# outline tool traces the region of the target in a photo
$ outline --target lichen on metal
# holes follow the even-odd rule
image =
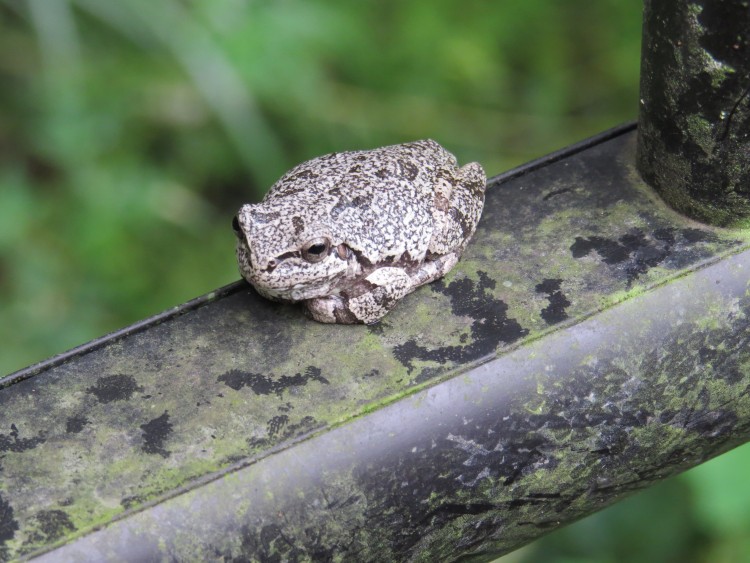
[[[645,0],[639,127],[638,167],[645,179],[676,209],[696,219],[720,226],[750,226],[750,7],[745,0],[708,1],[702,0]]]
[[[679,215],[656,198],[634,170],[636,134],[630,126],[490,182],[481,225],[460,263],[447,277],[410,295],[377,326],[321,325],[304,317],[298,307],[267,302],[243,284],[65,358],[0,382],[0,560],[33,555],[52,560],[235,558],[242,560],[451,560],[468,554],[485,561],[748,439],[750,366],[747,233],[705,227]]]

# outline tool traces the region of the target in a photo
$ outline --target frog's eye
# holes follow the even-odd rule
[[[235,215],[232,221],[232,228],[237,238],[241,239],[243,238],[243,234],[240,226],[238,217],[239,216]]]
[[[321,262],[328,254],[330,247],[330,241],[326,238],[315,238],[308,241],[302,246],[302,257],[307,261],[311,263]]]

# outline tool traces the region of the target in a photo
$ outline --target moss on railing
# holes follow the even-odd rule
[[[243,283],[66,356],[8,378],[0,390],[0,560],[55,548],[49,559],[232,557],[261,560],[318,558],[447,560],[467,554],[488,559],[748,439],[750,365],[747,288],[748,246],[746,234],[704,227],[679,215],[656,199],[634,171],[636,132],[627,127],[492,180],[480,229],[461,262],[447,278],[416,291],[376,326],[330,326],[308,321],[297,307],[267,302]]]

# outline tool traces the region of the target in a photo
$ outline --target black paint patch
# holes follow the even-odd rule
[[[630,257],[630,252],[624,246],[613,240],[598,236],[585,237],[587,238],[576,237],[575,242],[571,245],[570,249],[574,258],[580,258],[585,256],[593,250],[597,252],[602,260],[607,264],[617,264],[625,261]]]
[[[508,306],[502,300],[496,299],[487,291],[495,288],[495,281],[488,276],[486,272],[478,271],[479,279],[478,284],[468,278],[453,281],[446,287],[441,279],[430,286],[433,290],[443,293],[451,298],[452,313],[459,316],[470,316],[473,320],[471,327],[472,342],[466,345],[446,346],[430,350],[420,345],[413,339],[394,347],[394,356],[411,372],[414,368],[413,363],[415,359],[436,362],[442,364],[449,362],[462,363],[480,358],[495,351],[500,343],[509,344],[528,334],[528,329],[522,328],[516,320],[507,318]],[[423,370],[422,376],[430,377],[431,371]],[[423,380],[418,376],[418,382]]]
[[[165,458],[169,457],[171,453],[164,448],[164,443],[173,430],[173,426],[169,421],[168,411],[165,411],[162,415],[140,426],[143,431],[142,436],[144,442],[142,448],[145,453],[152,454],[158,454]]]
[[[278,378],[240,370],[231,370],[218,377],[217,381],[223,383],[237,392],[244,387],[250,387],[256,395],[268,395],[274,393],[280,396],[284,390],[292,387],[305,385],[310,381],[317,381],[323,384],[329,384],[329,381],[321,375],[321,370],[313,366],[308,366],[303,374],[297,373],[292,376],[284,375]]]
[[[5,543],[13,539],[16,531],[20,530],[18,522],[14,517],[14,511],[12,506],[0,495],[0,559],[5,560],[8,558],[7,548],[5,547]]]
[[[128,496],[122,499],[120,505],[125,509],[129,509],[135,506],[141,505],[148,498],[140,495],[134,495],[132,496]]]
[[[82,431],[85,425],[89,424],[90,422],[88,418],[82,415],[75,415],[77,416],[69,417],[66,421],[66,433],[78,433]]]
[[[714,233],[700,229],[690,228],[678,230],[671,228],[661,228],[655,230],[650,236],[639,229],[634,229],[615,240],[599,236],[577,237],[570,248],[573,257],[578,259],[584,257],[594,250],[605,264],[616,266],[622,271],[629,286],[639,277],[653,267],[661,265],[674,268],[682,267],[701,258],[704,252],[699,243],[719,241]]]
[[[275,416],[270,419],[267,426],[267,432],[269,437],[274,437],[286,426],[289,421],[289,417],[285,414]]]
[[[31,524],[33,529],[27,533],[27,543],[34,544],[43,543],[47,544],[55,541],[76,530],[68,514],[61,510],[41,510],[34,515]]]
[[[129,400],[135,392],[141,392],[145,389],[139,385],[133,376],[121,374],[116,374],[109,376],[99,377],[95,385],[86,389],[87,393],[95,395],[98,401],[103,404],[123,400]]]
[[[548,306],[541,310],[541,317],[550,325],[555,324],[567,319],[568,315],[565,308],[572,304],[565,296],[561,290],[562,279],[544,279],[542,283],[538,284],[535,288],[536,292],[546,294],[549,302]]]
[[[0,452],[5,452],[9,451],[18,453],[35,448],[40,444],[45,442],[45,437],[41,433],[33,438],[19,438],[19,431],[15,424],[11,424],[11,430],[9,434],[0,434]]]
[[[286,415],[277,415],[270,419],[267,426],[267,437],[254,437],[247,439],[247,443],[250,449],[255,451],[267,449],[270,446],[287,439],[297,437],[323,425],[318,423],[314,417],[308,415],[304,417],[296,423],[289,424],[290,418]]]
[[[710,232],[699,229],[693,228],[685,228],[680,231],[681,236],[689,243],[705,242],[709,242],[717,240],[718,238],[715,234]]]
[[[304,433],[300,431],[307,431],[313,428],[320,426],[317,422],[314,417],[308,415],[304,417],[297,423],[288,425],[285,430],[283,434],[285,438],[291,437],[302,433]]]
[[[654,231],[653,235],[655,239],[662,241],[670,246],[674,245],[676,242],[676,230],[673,228],[662,228]]]

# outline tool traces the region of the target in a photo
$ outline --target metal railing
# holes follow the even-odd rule
[[[621,127],[490,180],[485,211],[477,235],[454,273],[412,294],[377,326],[324,326],[304,318],[297,308],[264,301],[242,282],[0,380],[0,560],[31,556],[53,561],[110,560],[197,560],[221,557],[242,560],[488,560],[750,439],[750,299],[747,294],[750,248],[745,233],[698,225],[662,203],[635,172],[635,164],[662,195],[679,209],[722,225],[743,223],[747,167],[747,58],[720,60],[716,38],[726,31],[747,54],[747,11],[734,14],[741,2],[698,4],[667,2],[687,24],[685,31],[648,2],[645,23],[643,97],[639,127]],[[734,71],[708,79],[698,67],[700,47]],[[715,95],[697,90],[692,111],[680,89],[692,82],[681,71],[721,90]],[[716,18],[716,5],[735,16]],[[711,166],[724,174],[715,182]]]

